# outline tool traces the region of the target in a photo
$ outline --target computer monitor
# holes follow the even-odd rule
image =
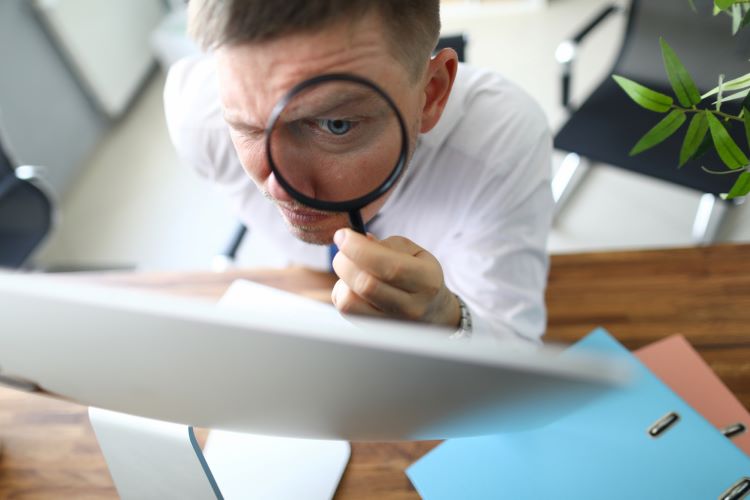
[[[359,319],[347,321],[334,308],[253,284],[236,283],[229,294],[245,298],[220,304],[131,290],[89,285],[57,277],[0,274],[0,378],[82,404],[162,420],[209,428],[289,437],[377,441],[437,439],[488,434],[525,429],[543,425],[607,393],[628,378],[621,365],[595,356],[583,357],[544,348],[526,349],[481,340],[451,341],[445,331],[407,323]]]

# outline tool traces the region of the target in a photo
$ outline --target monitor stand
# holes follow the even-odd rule
[[[228,499],[240,498],[309,499],[332,499],[349,459],[350,447],[348,442],[270,437],[250,434],[212,430],[203,451],[199,446],[192,427],[93,408],[89,409],[89,417],[119,495],[122,499]]]

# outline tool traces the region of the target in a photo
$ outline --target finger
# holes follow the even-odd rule
[[[423,249],[410,240],[400,236],[392,236],[380,241],[381,244],[395,251],[415,256],[420,253]]]
[[[371,274],[382,281],[408,292],[416,292],[423,289],[423,277],[429,273],[428,263],[423,260],[415,258],[413,254],[424,251],[415,244],[403,238],[399,241],[393,240],[386,246],[380,242],[370,241],[365,237],[349,229],[344,229],[336,232],[335,238],[340,251],[361,269]]]
[[[361,269],[350,259],[340,252],[334,259],[333,264],[334,271],[349,288],[353,292],[374,307],[390,315],[394,315],[410,317],[414,315],[419,315],[420,311],[414,310],[417,299],[409,293],[384,282],[375,276]]]
[[[340,279],[334,286],[331,294],[331,298],[334,305],[342,314],[355,314],[382,317],[386,315],[381,311],[377,309],[360,297],[359,297]]]
[[[409,239],[399,236],[393,236],[380,241],[382,245],[402,253],[408,254],[422,261],[438,263],[437,259],[432,254]]]

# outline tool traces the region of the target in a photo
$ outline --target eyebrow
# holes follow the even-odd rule
[[[311,99],[309,103],[304,101],[295,106],[285,109],[284,114],[287,121],[292,121],[302,117],[317,116],[325,116],[331,114],[340,109],[358,102],[376,102],[380,99],[378,95],[364,90],[349,90],[351,91],[334,93],[315,99]]]
[[[257,124],[241,120],[230,118],[226,113],[223,116],[224,121],[233,129],[251,132],[262,132],[265,130],[265,126],[258,126]]]
[[[370,92],[364,89],[358,89],[345,92],[334,92],[324,96],[312,96],[318,99],[312,99],[311,102],[304,102],[299,103],[295,106],[289,107],[284,110],[285,121],[288,123],[295,120],[312,116],[323,116],[331,114],[341,108],[357,102],[376,102],[382,98],[374,92]],[[266,125],[259,125],[255,123],[232,118],[225,113],[222,118],[232,129],[254,133],[265,133]],[[384,99],[382,104],[387,105]]]

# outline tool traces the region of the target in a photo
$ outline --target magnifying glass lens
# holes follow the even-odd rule
[[[392,174],[401,160],[403,141],[402,125],[395,109],[382,95],[368,85],[349,81],[329,80],[307,87],[289,98],[269,132],[268,147],[277,174],[295,191],[310,199],[328,203],[344,203],[359,199],[379,189]]]

